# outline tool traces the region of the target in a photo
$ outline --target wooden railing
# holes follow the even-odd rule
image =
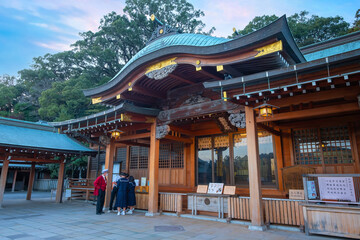
[[[304,219],[302,206],[299,204],[304,201],[299,200],[281,199],[263,198],[264,214],[264,219],[266,224],[279,224],[295,226],[304,226]],[[230,197],[228,200],[228,218],[230,219],[251,220],[250,209],[249,197]]]
[[[233,219],[247,220],[251,220],[250,211],[250,204],[249,202],[250,198],[248,197],[229,197],[228,200],[228,218]]]
[[[69,181],[69,187],[71,190],[71,195],[70,199],[82,199],[87,201],[90,200],[94,200],[95,198],[93,194],[94,192],[94,186],[93,184],[95,180],[93,179],[78,179],[70,178]]]
[[[183,210],[183,197],[187,195],[186,194],[178,193],[167,193],[161,192],[160,194],[159,192],[160,198],[160,211],[163,211],[181,213]]]
[[[265,218],[265,223],[272,224],[279,224],[297,226],[304,226],[303,207],[299,204],[304,201],[300,200],[280,199],[263,198]]]

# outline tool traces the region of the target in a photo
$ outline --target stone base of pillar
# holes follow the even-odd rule
[[[145,216],[150,217],[158,216],[161,214],[158,212],[155,213],[147,212],[146,211]]]
[[[267,227],[265,225],[261,226],[250,225],[249,227],[248,225],[248,229],[252,231],[266,231],[267,229]]]

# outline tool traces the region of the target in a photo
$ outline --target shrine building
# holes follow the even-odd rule
[[[92,98],[92,103],[107,106],[108,110],[92,115],[62,122],[51,123],[59,132],[68,134],[81,140],[92,139],[91,148],[107,152],[89,160],[88,179],[95,179],[104,167],[109,169],[109,176],[105,207],[109,206],[112,176],[122,171],[127,172],[144,185],[137,193],[138,208],[147,210],[149,216],[168,211],[196,215],[201,214],[230,219],[249,220],[253,229],[263,229],[265,224],[278,224],[294,226],[304,226],[309,213],[304,210],[300,200],[289,199],[289,190],[304,190],[302,174],[317,174],[353,176],[356,189],[356,202],[359,203],[360,94],[360,32],[354,33],[299,49],[292,36],[285,15],[271,24],[248,35],[227,39],[198,34],[183,33],[153,18],[157,26],[149,42],[106,84],[84,91],[85,95]],[[233,193],[223,192],[224,198],[197,194],[198,186],[204,186],[210,183],[221,183],[235,188]]]

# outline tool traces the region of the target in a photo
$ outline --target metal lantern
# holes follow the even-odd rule
[[[273,110],[278,109],[279,107],[269,104],[268,104],[265,102],[259,106],[254,108],[254,109],[259,111],[259,116],[264,117],[269,117],[273,116]]]
[[[118,139],[123,132],[119,130],[116,128],[115,130],[111,132],[111,137],[115,139]]]

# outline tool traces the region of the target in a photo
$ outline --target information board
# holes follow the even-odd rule
[[[347,201],[356,202],[354,186],[353,178],[351,177],[320,177],[318,178],[319,184],[320,196],[321,200],[340,200]]]
[[[224,183],[209,183],[208,192],[210,194],[222,194],[224,185]]]

